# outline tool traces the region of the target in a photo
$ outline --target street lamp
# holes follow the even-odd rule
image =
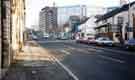
[[[128,0],[129,4],[128,9],[129,7],[128,14],[128,21],[130,28],[131,26],[130,22],[131,18],[130,20],[131,14],[131,10],[130,12],[131,5],[130,4],[130,0]]]
[[[129,32],[128,33],[129,36],[128,39],[132,36],[131,31],[131,5],[130,0],[128,0],[129,5],[128,8],[129,8],[128,11],[128,26],[129,24],[128,28]]]
[[[131,5],[130,0],[126,0],[128,1],[128,24],[127,29],[128,29],[126,33],[128,34],[128,40],[131,36],[130,37],[131,24],[131,9],[130,11]],[[120,26],[121,38],[122,40],[122,31],[121,28],[122,30],[122,25],[118,25]],[[122,0],[119,1],[121,2]]]

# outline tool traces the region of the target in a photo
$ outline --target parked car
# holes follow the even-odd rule
[[[88,44],[95,44],[96,43],[95,38],[95,37],[90,37],[86,38],[81,38],[76,40],[77,43],[81,43]]]
[[[38,37],[36,35],[32,35],[32,39],[34,40],[38,40]]]
[[[75,41],[78,43],[84,43],[84,39],[82,38],[78,39]]]
[[[95,44],[96,42],[95,38],[94,37],[90,37],[89,39],[88,37],[87,43],[90,44]]]
[[[43,37],[44,39],[48,39],[49,37],[49,35],[44,35]]]
[[[131,49],[135,50],[135,39],[132,39],[128,40],[125,44],[125,48],[127,49]]]
[[[114,42],[115,41],[113,41],[107,37],[100,37],[96,39],[96,44],[99,45],[100,45],[113,46]]]

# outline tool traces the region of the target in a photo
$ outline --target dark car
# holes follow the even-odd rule
[[[135,50],[135,39],[131,39],[129,40],[125,43],[125,45],[126,49],[130,49]]]

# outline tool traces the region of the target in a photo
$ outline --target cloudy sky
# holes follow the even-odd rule
[[[116,6],[118,6],[120,4],[120,0],[26,0],[26,25],[27,27],[31,27],[31,25],[38,25],[38,18],[39,12],[43,7],[48,6],[52,6],[53,4],[54,1],[56,5],[57,6],[62,6],[77,5],[84,5],[93,6],[97,7],[95,6],[101,7]],[[135,0],[129,0],[131,1],[135,1]]]

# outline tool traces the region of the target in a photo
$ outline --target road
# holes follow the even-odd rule
[[[134,52],[130,52],[116,49],[111,48],[111,49],[100,47],[87,45],[83,44],[79,44],[74,41],[38,41],[39,44],[43,47],[53,52],[49,54],[53,55],[58,61],[59,64],[60,62],[60,66],[63,67],[68,74],[69,75],[70,75],[76,80],[135,80],[135,57]]]
[[[50,40],[46,41],[33,41],[27,42],[27,45],[23,48],[23,52],[18,54],[15,59],[16,61],[11,66],[8,70],[6,75],[1,79],[3,80],[135,80],[135,52],[130,52],[125,50],[121,50],[117,48],[109,47],[95,46],[91,45],[79,44],[72,40],[60,40],[52,41],[54,40]]]

